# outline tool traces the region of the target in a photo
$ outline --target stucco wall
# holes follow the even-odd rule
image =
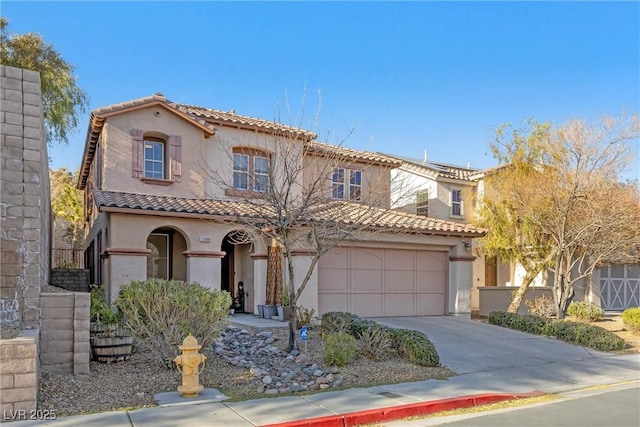
[[[495,287],[485,287],[479,289],[479,316],[487,317],[493,311],[506,311],[513,297],[513,292],[518,289],[514,287],[506,287],[499,286]],[[551,296],[552,292],[551,288],[543,287],[539,287],[528,290],[519,309],[518,314],[525,314],[528,312],[527,301],[531,301],[545,294]]]
[[[101,147],[103,160],[102,169],[103,180],[102,188],[106,190],[158,195],[199,198],[204,197],[204,182],[200,166],[203,159],[202,155],[205,145],[210,144],[211,140],[205,139],[202,131],[182,118],[159,106],[153,106],[108,118],[103,130]],[[132,137],[130,132],[134,129],[139,129],[145,132],[152,132],[161,133],[167,136],[178,135],[182,137],[182,178],[180,182],[174,182],[167,186],[145,183],[139,178],[132,177]],[[94,157],[94,164],[99,156]]]
[[[42,106],[39,73],[12,67],[0,66],[0,74],[2,82],[0,94],[0,136],[1,140],[0,207],[1,218],[0,249],[0,259],[2,266],[0,274],[0,323],[5,326],[25,326],[35,328],[40,326],[40,289],[49,279],[50,241],[50,201],[47,148],[44,135]]]

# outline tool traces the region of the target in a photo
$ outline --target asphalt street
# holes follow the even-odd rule
[[[551,427],[601,427],[605,426],[618,427],[640,427],[640,383],[636,382],[631,384],[567,393],[560,396],[560,400],[528,406],[516,407],[483,413],[445,417],[429,418],[421,420],[405,421],[395,421],[391,423],[383,423],[387,427],[420,427],[424,426],[469,427],[536,427],[540,426]]]

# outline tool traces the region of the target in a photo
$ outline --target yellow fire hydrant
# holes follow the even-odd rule
[[[182,375],[182,385],[177,388],[183,397],[196,397],[205,388],[199,382],[199,376],[204,368],[206,357],[198,352],[202,347],[198,342],[196,338],[189,334],[184,340],[182,344],[179,348],[182,354],[173,359],[176,364],[179,371]]]

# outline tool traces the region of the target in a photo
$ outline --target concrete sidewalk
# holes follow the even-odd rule
[[[178,405],[65,417],[50,421],[17,421],[9,424],[14,427],[37,426],[83,427],[88,426],[140,427],[189,426],[255,426],[284,423],[298,420],[347,414],[360,411],[431,402],[436,400],[491,393],[506,394],[519,394],[537,391],[557,393],[588,387],[640,380],[640,354],[625,355],[610,355],[574,361],[568,366],[559,362],[525,368],[504,368],[464,374],[444,380],[433,380],[337,391],[331,391],[302,396],[289,396],[259,399],[241,402],[216,402],[200,403],[193,401]]]
[[[460,375],[444,380],[430,380],[381,386],[258,399],[240,402],[226,402],[217,390],[207,390],[196,400],[185,399],[178,396],[157,395],[158,407],[66,417],[51,421],[19,421],[9,424],[16,427],[41,425],[62,426],[114,426],[118,427],[185,426],[255,426],[276,424],[319,417],[330,417],[333,423],[328,422],[323,425],[341,425],[334,416],[407,405],[427,407],[437,400],[452,399],[459,404],[467,404],[469,400],[465,397],[491,393],[503,396],[536,392],[559,393],[590,387],[640,380],[640,354],[614,355],[565,343],[560,341],[456,317],[436,317],[387,318],[374,320],[391,327],[416,329],[426,333],[439,352],[442,365],[454,370]],[[233,322],[258,327],[287,326],[286,323],[260,319],[250,315],[234,315]]]

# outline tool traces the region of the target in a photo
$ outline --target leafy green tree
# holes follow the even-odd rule
[[[70,134],[76,127],[78,123],[79,116],[87,110],[88,102],[88,96],[77,84],[77,78],[74,74],[75,67],[64,60],[58,51],[38,34],[34,33],[20,34],[13,34],[9,31],[7,18],[0,16],[0,64],[36,71],[40,72],[44,116],[47,139],[52,142],[68,143]]]
[[[73,244],[74,247],[78,247],[81,242],[81,237],[84,220],[83,219],[84,209],[83,196],[83,192],[76,188],[77,177],[78,173],[73,173],[64,168],[54,170],[50,170],[49,173],[51,185],[51,205],[54,218],[59,218],[63,220],[66,227],[66,234]]]

